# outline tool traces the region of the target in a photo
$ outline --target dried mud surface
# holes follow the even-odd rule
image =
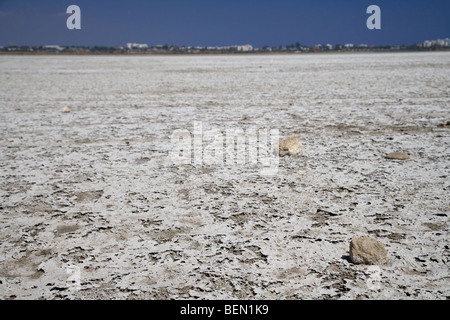
[[[396,54],[135,57],[53,56],[0,56],[0,228],[0,299],[450,299],[449,250],[450,126],[443,125],[450,119],[450,53]],[[201,121],[206,128],[252,127],[278,129],[281,137],[299,136],[305,153],[302,157],[280,157],[276,175],[261,175],[258,166],[224,166],[174,165],[168,153],[174,147],[170,138],[175,129],[193,131],[193,121]],[[391,264],[377,268],[375,277],[370,267],[352,264],[347,256],[352,236],[370,236],[384,243]],[[390,152],[408,152],[409,160],[394,160],[384,158]],[[62,113],[64,107],[70,107],[70,113]]]

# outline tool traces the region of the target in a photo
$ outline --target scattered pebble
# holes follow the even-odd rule
[[[63,113],[69,113],[70,111],[71,110],[67,107],[64,107],[62,110]]]
[[[75,231],[79,229],[79,226],[77,225],[61,225],[57,227],[55,232],[58,234],[70,233]]]
[[[388,154],[384,157],[387,159],[391,159],[404,160],[409,159],[409,155],[407,153],[397,152],[393,152]]]
[[[357,264],[378,265],[382,265],[388,262],[387,256],[387,252],[384,245],[380,242],[370,237],[365,236],[363,237],[353,237],[353,238],[350,244],[350,258],[353,263]]]
[[[296,155],[300,155],[304,152],[303,151],[302,145],[299,138],[297,137],[290,137],[279,142],[279,154],[280,156],[284,156],[288,155],[291,156]]]

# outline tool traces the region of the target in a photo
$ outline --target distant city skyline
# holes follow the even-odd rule
[[[154,0],[146,1],[130,0],[126,1],[50,0],[33,1],[27,0],[0,0],[0,46],[17,45],[40,45],[53,44],[65,46],[122,46],[128,43],[164,44],[184,46],[222,46],[250,44],[254,47],[285,45],[298,42],[305,45],[348,43],[375,45],[407,45],[450,36],[450,20],[448,16],[450,9],[450,0],[395,0],[349,0],[345,1],[327,0],[320,1],[282,0],[230,0],[226,1],[202,0]],[[381,30],[369,30],[366,26],[366,21],[369,16],[366,12],[367,6],[377,4],[381,9]],[[77,4],[81,9],[81,30],[67,30],[66,21],[70,15],[66,13],[67,6]]]

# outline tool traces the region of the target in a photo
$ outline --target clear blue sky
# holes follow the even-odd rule
[[[71,45],[95,45],[110,46],[123,45],[129,42],[146,43],[150,45],[161,44],[190,45],[218,45],[251,44],[256,47],[284,45],[299,42],[306,45],[347,43],[376,45],[411,44],[433,39],[450,37],[450,0],[286,0],[89,0],[0,0],[0,46],[13,45],[43,45],[48,44]],[[70,4],[77,4],[81,9],[81,30],[67,30],[66,21],[69,16],[65,11]],[[381,9],[381,30],[367,30],[366,21],[369,16],[365,11],[370,4],[377,4]]]

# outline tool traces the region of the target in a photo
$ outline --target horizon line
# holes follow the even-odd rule
[[[310,48],[318,46],[326,46],[331,45],[334,47],[340,45],[344,46],[347,45],[353,45],[357,47],[362,45],[370,47],[383,47],[408,46],[412,46],[429,42],[436,44],[437,41],[450,41],[448,37],[444,38],[440,38],[429,40],[423,40],[423,41],[406,44],[407,43],[385,44],[379,45],[365,43],[361,43],[357,45],[351,42],[337,42],[333,44],[329,42],[325,43],[318,43],[314,45],[307,45],[297,41],[288,44],[280,45],[272,45],[266,44],[260,47],[256,47],[249,43],[242,44],[218,45],[186,45],[170,44],[166,43],[150,44],[143,42],[127,42],[126,44],[108,45],[95,44],[91,45],[82,44],[78,45],[72,44],[67,45],[55,44],[40,44],[36,45],[24,44],[16,44],[0,45],[1,48],[10,47],[42,47],[49,46],[72,47],[104,47],[111,48],[126,47],[128,44],[145,45],[149,47],[164,47],[195,48],[216,48],[233,47],[250,45],[254,49],[261,49],[267,46],[267,47],[274,48],[295,46],[308,47]]]

